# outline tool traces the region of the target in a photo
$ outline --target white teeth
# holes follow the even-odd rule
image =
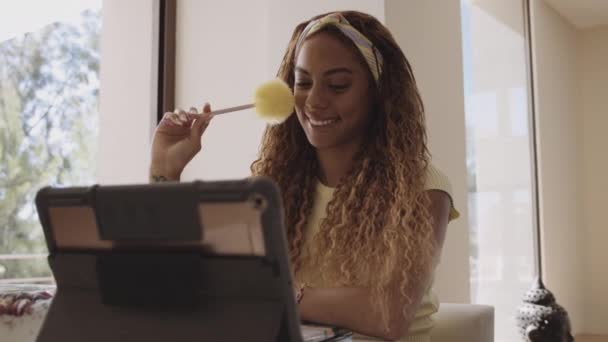
[[[311,118],[309,118],[310,123],[314,126],[326,126],[337,121],[337,119],[327,120],[321,121],[317,121]]]

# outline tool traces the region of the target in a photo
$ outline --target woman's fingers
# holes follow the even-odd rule
[[[188,128],[191,130],[192,138],[199,140],[213,117],[213,114],[210,114],[211,110],[210,104],[206,103],[202,109],[202,113],[198,113],[198,110],[194,107],[190,107],[187,112],[179,108],[176,109],[172,112],[166,112],[164,115],[160,125],[167,125],[173,127]]]
[[[162,125],[180,126],[182,125],[182,121],[181,121],[178,116],[179,115],[174,112],[168,112],[164,113],[163,118],[160,123]]]
[[[191,120],[196,120],[200,118],[206,118],[208,117],[210,112],[211,112],[211,108],[209,103],[205,103],[203,107],[201,112],[199,113],[195,107],[191,107],[187,114],[188,118]]]
[[[176,109],[172,112],[166,112],[163,117],[163,120],[161,120],[161,124],[168,124],[176,126],[190,127],[195,119],[194,115],[181,109]]]
[[[203,108],[203,114],[197,114],[196,118],[192,126],[193,133],[194,137],[200,139],[200,138],[209,124],[213,116],[208,114],[212,111],[209,103],[206,103]]]
[[[181,123],[184,126],[188,126],[188,127],[192,124],[192,120],[189,117],[187,112],[183,110],[178,108],[179,109],[175,109],[174,113],[175,113],[178,119]]]
[[[203,113],[207,113],[211,112],[211,107],[209,103],[207,101],[203,107]]]

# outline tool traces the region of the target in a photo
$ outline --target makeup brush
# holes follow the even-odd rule
[[[254,108],[258,116],[270,124],[279,124],[286,120],[293,111],[295,103],[293,93],[287,84],[283,81],[277,78],[259,85],[256,89],[254,96],[254,103],[212,111],[210,114],[216,115],[228,113],[247,109]]]

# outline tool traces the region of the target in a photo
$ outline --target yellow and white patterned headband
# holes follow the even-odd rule
[[[332,13],[324,17],[312,21],[305,27],[298,40],[295,53],[296,59],[302,45],[307,37],[328,25],[332,25],[339,29],[342,33],[352,41],[361,53],[368,65],[376,83],[377,83],[382,72],[383,62],[382,56],[378,50],[369,39],[362,34],[356,29],[339,13]]]

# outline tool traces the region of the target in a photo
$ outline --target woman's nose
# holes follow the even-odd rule
[[[314,109],[322,109],[328,107],[328,101],[325,93],[321,87],[316,85],[313,85],[310,90],[307,97],[306,102],[307,107]]]

